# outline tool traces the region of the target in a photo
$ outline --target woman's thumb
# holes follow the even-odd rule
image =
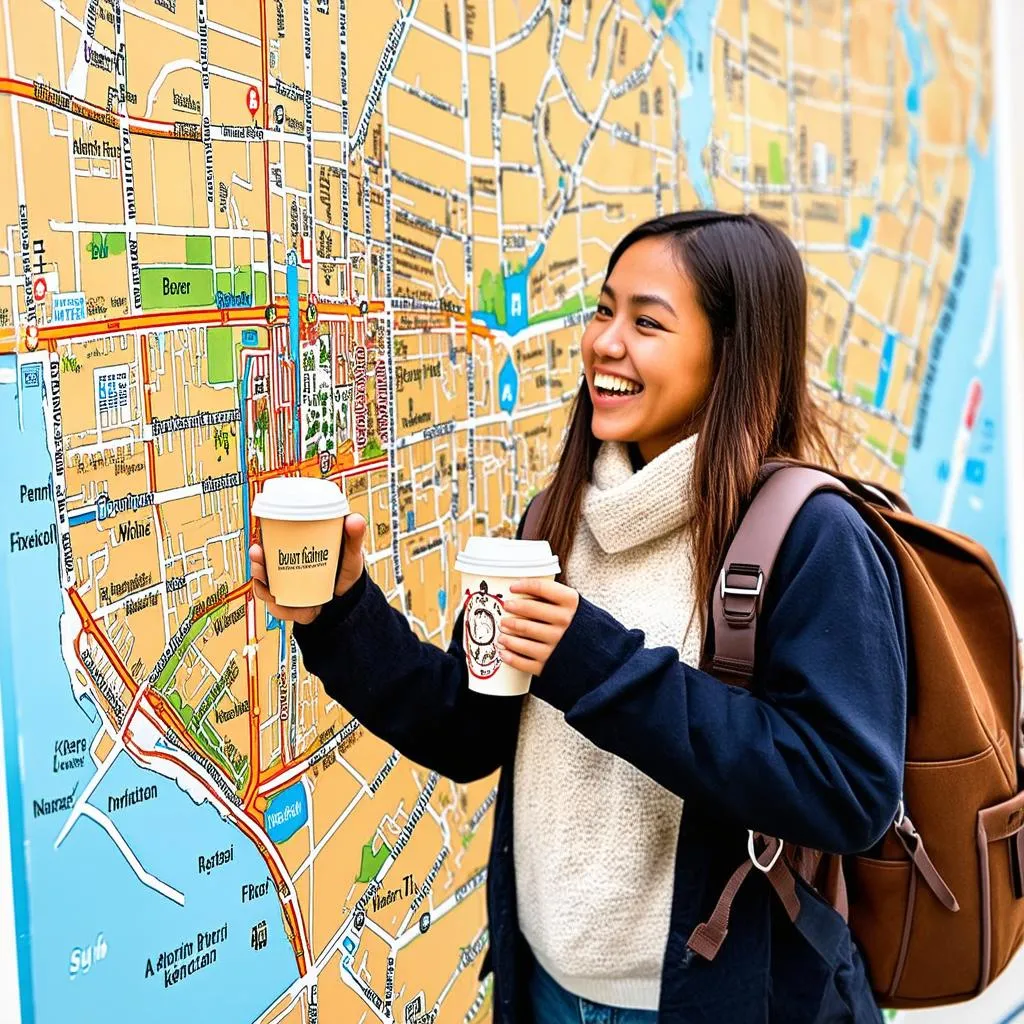
[[[366,521],[360,514],[350,514],[345,521],[344,530],[342,568],[343,573],[358,576],[362,570],[362,550],[366,529]]]
[[[361,551],[366,530],[366,520],[356,512],[346,517],[344,529],[346,550]]]

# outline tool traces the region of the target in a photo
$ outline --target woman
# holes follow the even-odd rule
[[[501,768],[488,879],[488,909],[497,1024],[756,1022],[879,1022],[860,956],[841,917],[809,888],[799,885],[801,911],[794,926],[762,876],[750,878],[734,900],[728,937],[711,962],[687,950],[688,935],[708,917],[732,871],[744,861],[748,828],[816,849],[845,854],[870,848],[891,824],[900,796],[906,696],[905,644],[899,582],[894,562],[848,503],[834,493],[815,494],[798,514],[776,562],[760,620],[752,690],[736,689],[698,670],[710,581],[766,458],[805,458],[826,449],[805,384],[806,287],[799,255],[781,232],[755,216],[700,212],[661,217],[633,230],[616,248],[582,348],[585,375],[539,527],[561,558],[565,581],[517,583],[502,628],[503,659],[535,675],[526,699],[485,697],[467,689],[459,621],[448,653],[418,640],[362,569],[363,520],[350,516],[334,601],[322,608],[282,609],[271,602],[260,550],[251,552],[256,593],[279,618],[291,618],[307,666],[349,711],[408,757],[456,780],[473,781]]]

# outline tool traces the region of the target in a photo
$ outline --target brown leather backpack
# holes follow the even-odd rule
[[[817,889],[847,918],[864,956],[879,1005],[907,1009],[954,1003],[975,997],[998,976],[1024,941],[1024,808],[1020,685],[1022,652],[1007,591],[988,553],[971,539],[914,517],[901,497],[876,486],[816,467],[781,462],[768,465],[724,558],[709,603],[715,630],[709,630],[702,667],[731,684],[748,686],[752,677],[757,619],[775,559],[793,519],[809,496],[819,490],[836,490],[848,498],[893,555],[902,578],[909,660],[907,739],[903,799],[895,821],[871,856],[839,857],[784,844],[775,838],[749,833],[749,858],[735,871],[710,918],[692,931],[688,945],[698,955],[712,960],[725,939],[733,897],[753,869],[764,872],[793,920],[799,912],[795,873]],[[526,536],[534,534],[542,502],[534,502],[526,523]]]

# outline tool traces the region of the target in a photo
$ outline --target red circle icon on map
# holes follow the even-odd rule
[[[41,277],[35,280],[33,287],[33,294],[36,301],[40,302],[44,300],[47,293],[47,287],[45,279]]]
[[[250,86],[247,95],[247,108],[252,115],[256,114],[260,107],[260,94],[258,89],[254,86]]]
[[[38,329],[36,325],[30,325],[27,329],[27,337],[26,342],[27,348],[31,351],[35,351],[38,346]]]

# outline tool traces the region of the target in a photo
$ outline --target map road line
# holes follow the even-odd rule
[[[137,686],[128,670],[124,665],[116,651],[110,643],[106,636],[98,626],[75,588],[71,587],[67,589],[69,596],[82,622],[83,631],[95,637],[105,654],[124,684],[134,696]]]
[[[105,830],[141,882],[180,906],[184,906],[185,902],[184,894],[158,878],[146,869],[108,816],[104,814],[87,802],[81,809],[82,816],[90,818]]]
[[[224,813],[251,839],[265,861],[271,873],[278,896],[292,933],[292,944],[298,965],[300,975],[305,975],[305,965],[309,960],[309,953],[294,889],[284,864],[272,842],[250,815],[233,806],[223,799],[222,795],[210,786],[209,780],[200,775],[193,766],[168,753],[156,750],[146,750],[133,741],[132,745],[139,756],[156,758],[169,761],[191,774],[207,791],[209,799]],[[154,721],[142,706],[140,713],[154,725],[160,727],[162,723]],[[281,897],[282,887],[288,891],[288,900]]]

